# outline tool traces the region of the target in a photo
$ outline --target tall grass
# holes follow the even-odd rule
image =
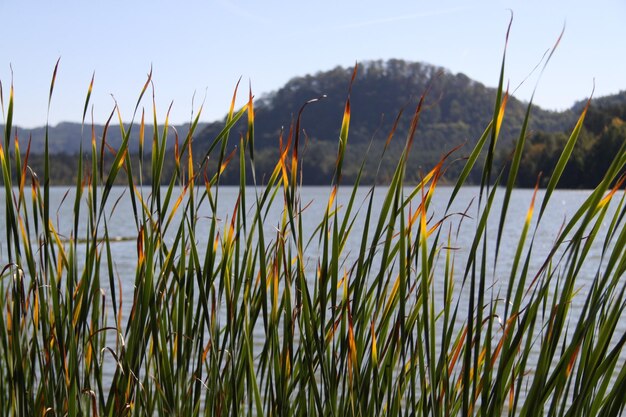
[[[416,185],[408,186],[404,179],[425,96],[416,105],[408,138],[395,138],[393,129],[386,140],[404,140],[405,146],[390,184],[377,192],[374,185],[363,202],[357,199],[360,174],[353,186],[341,186],[342,163],[348,146],[351,107],[349,88],[338,142],[336,170],[325,211],[316,213],[303,206],[300,170],[303,147],[300,123],[303,105],[291,129],[280,137],[280,156],[270,177],[261,184],[254,174],[254,100],[237,109],[233,98],[223,130],[210,145],[208,153],[218,160],[216,171],[194,164],[194,134],[201,112],[194,117],[188,135],[175,146],[176,172],[170,180],[162,178],[163,161],[172,156],[167,141],[168,119],[158,132],[157,111],[153,110],[154,137],[144,138],[146,119],[141,103],[152,82],[150,75],[139,95],[132,122],[125,125],[117,107],[110,116],[119,118],[123,140],[109,169],[105,169],[106,127],[100,140],[91,128],[91,165],[79,165],[74,193],[71,235],[62,237],[51,219],[49,174],[52,167],[46,143],[44,173],[31,172],[28,166],[29,149],[23,154],[16,134],[13,139],[13,87],[9,91],[0,159],[5,190],[6,252],[0,283],[0,411],[7,416],[279,415],[338,416],[420,415],[453,416],[621,415],[626,401],[626,366],[622,352],[626,335],[615,331],[625,305],[626,234],[621,174],[626,163],[624,144],[600,183],[565,224],[547,255],[536,255],[534,244],[539,225],[547,218],[548,203],[577,140],[586,109],[575,126],[541,202],[532,197],[502,292],[491,286],[496,266],[501,275],[502,236],[532,108],[530,102],[507,177],[494,171],[493,158],[507,103],[503,59],[493,118],[467,159],[444,212],[431,212],[430,204],[453,153],[447,155]],[[128,222],[136,237],[137,259],[134,271],[118,273],[108,226],[117,202],[110,201],[115,180],[123,171],[128,178],[126,190],[132,209]],[[471,213],[455,214],[450,208],[482,153],[486,153],[478,204]],[[240,169],[239,196],[227,219],[217,219],[221,174],[228,166]],[[471,247],[457,254],[453,227],[468,214],[476,219]],[[579,274],[589,260],[591,245],[600,245],[602,261],[587,291],[579,293]],[[127,145],[133,128],[140,130],[140,174],[133,174]],[[135,280],[131,306],[123,304],[120,280]],[[345,242],[354,233],[361,233],[357,255],[349,259]],[[231,139],[230,132],[237,121],[247,116],[247,134]],[[580,317],[570,316],[572,297],[585,297]],[[497,241],[487,239],[490,218],[497,220]],[[144,164],[150,164],[152,183],[144,186],[141,174]],[[208,232],[198,230],[198,221],[209,213]],[[269,217],[271,205],[282,205],[280,218]],[[86,96],[83,118],[86,122],[93,81]],[[317,224],[314,235],[305,235],[303,224]],[[504,193],[502,208],[496,211],[493,200]],[[349,197],[340,205],[338,197],[340,186]],[[144,160],[144,150],[151,140],[150,160]],[[310,268],[310,248],[319,254]],[[542,265],[537,271],[531,267],[531,260]],[[53,100],[54,75],[49,92]],[[269,234],[267,224],[277,225]]]

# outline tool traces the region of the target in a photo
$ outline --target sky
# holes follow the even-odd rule
[[[0,77],[6,106],[11,81],[15,90],[14,124],[29,128],[46,124],[81,120],[88,86],[93,73],[95,78],[87,122],[104,123],[117,102],[124,121],[129,121],[148,73],[152,69],[157,117],[162,122],[171,103],[170,122],[186,123],[202,108],[200,121],[216,121],[226,114],[238,78],[243,79],[239,103],[244,103],[249,85],[256,98],[278,89],[291,78],[368,60],[396,58],[433,64],[466,75],[489,86],[497,85],[507,26],[512,12],[513,19],[507,52],[506,79],[513,88],[527,78],[564,29],[562,40],[540,80],[534,101],[546,109],[561,110],[589,96],[595,87],[595,97],[626,90],[626,2],[620,0],[485,0],[397,1],[345,0],[291,1],[259,0],[167,1],[162,0],[54,1],[31,0],[26,2],[0,0]],[[514,94],[522,100],[529,100],[540,71],[536,71]],[[55,62],[61,58],[49,115],[47,109],[49,88]],[[148,114],[152,113],[151,91],[141,104]]]

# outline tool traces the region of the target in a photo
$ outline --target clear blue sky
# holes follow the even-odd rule
[[[615,93],[626,88],[626,3],[622,0],[543,0],[417,1],[323,0],[307,2],[280,2],[273,0],[155,1],[0,1],[1,33],[0,77],[6,101],[12,66],[15,91],[15,123],[28,128],[45,123],[48,89],[54,63],[61,58],[49,122],[80,121],[87,87],[95,70],[93,101],[95,122],[103,122],[112,109],[114,95],[125,119],[129,119],[140,90],[152,65],[159,120],[163,120],[170,101],[174,102],[170,120],[176,123],[189,121],[195,92],[195,110],[206,95],[202,121],[213,121],[225,115],[236,80],[242,76],[245,98],[249,80],[256,97],[276,89],[293,77],[341,66],[351,66],[357,61],[394,58],[430,63],[467,75],[490,86],[496,85],[510,8],[514,12],[506,76],[513,87],[523,80],[555,41],[565,23],[565,35],[539,86],[535,101],[548,109],[562,109],[589,95],[595,78],[595,96]],[[532,80],[517,91],[517,98],[528,99],[534,84]],[[151,100],[143,100],[147,111],[151,112]]]

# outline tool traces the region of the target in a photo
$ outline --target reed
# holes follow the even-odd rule
[[[28,165],[30,147],[22,154],[17,136],[12,137],[13,87],[9,91],[0,156],[5,196],[6,231],[0,285],[0,414],[8,416],[137,416],[152,415],[357,416],[401,415],[458,416],[621,415],[626,399],[625,335],[616,330],[625,308],[626,230],[622,171],[626,162],[625,143],[598,185],[565,224],[547,254],[537,255],[535,236],[549,209],[548,204],[578,137],[586,108],[579,117],[541,201],[532,196],[510,267],[502,272],[501,241],[532,109],[531,101],[506,175],[494,171],[493,158],[509,95],[504,87],[504,56],[492,121],[470,153],[444,212],[433,212],[430,205],[447,166],[457,162],[447,155],[412,187],[404,179],[425,96],[416,105],[408,138],[395,138],[393,128],[386,141],[404,140],[404,149],[391,182],[381,190],[372,185],[364,201],[358,199],[360,173],[352,186],[341,186],[342,163],[348,145],[351,107],[349,87],[337,148],[336,169],[325,210],[311,213],[302,197],[300,170],[303,151],[300,122],[305,103],[289,131],[280,136],[280,156],[270,177],[261,182],[254,175],[254,103],[251,95],[245,106],[235,108],[236,90],[222,131],[209,146],[209,153],[218,160],[215,171],[194,162],[194,134],[202,109],[196,114],[186,138],[176,138],[176,171],[171,179],[162,178],[163,161],[170,157],[167,116],[161,131],[153,105],[154,137],[144,138],[146,118],[142,103],[151,86],[150,74],[139,95],[131,123],[125,125],[117,107],[110,115],[118,118],[124,139],[108,169],[102,161],[107,148],[105,127],[101,140],[91,128],[91,149],[84,150],[92,164],[79,166],[77,183],[72,187],[73,218],[70,236],[61,236],[51,215],[49,177],[51,166],[46,139],[44,173],[31,172]],[[127,176],[126,195],[133,209],[128,223],[137,241],[135,271],[117,271],[109,225],[117,206],[110,193],[120,172]],[[226,219],[217,218],[221,175],[226,168],[240,170],[239,198]],[[483,169],[478,204],[463,214],[450,210],[472,169]],[[592,287],[580,292],[579,276],[593,245],[601,245],[602,262],[592,280]],[[454,228],[468,216],[475,217],[471,247],[457,253]],[[127,145],[132,129],[140,130],[140,170],[133,174]],[[120,280],[135,280],[131,306],[122,302]],[[247,133],[234,139],[229,136],[234,124],[247,116]],[[570,307],[572,297],[585,297],[581,317],[571,317]],[[358,254],[348,254],[347,237],[360,232]],[[492,286],[496,267],[506,282],[501,291]],[[497,241],[487,239],[490,218],[497,222]],[[150,164],[151,184],[143,185],[143,164]],[[86,123],[93,78],[86,95],[83,119]],[[313,236],[304,233],[304,223],[318,225]],[[349,199],[339,203],[339,187],[347,188]],[[197,230],[202,218],[209,223],[208,232]],[[49,88],[52,102],[58,62]],[[380,212],[374,212],[374,199],[382,196]],[[149,161],[144,160],[144,144],[151,144]],[[493,203],[500,194],[504,201],[499,211]],[[279,217],[271,216],[275,205],[282,207]],[[474,165],[485,155],[483,168]]]

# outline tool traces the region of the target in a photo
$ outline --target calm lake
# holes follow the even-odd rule
[[[127,188],[114,188],[109,198],[108,223],[115,263],[126,293],[131,295],[137,256],[136,241],[137,233]],[[570,219],[575,211],[590,193],[586,190],[556,190],[551,199],[536,235],[535,250],[536,267],[541,265],[565,221]],[[473,238],[476,226],[479,187],[463,187],[448,213],[466,212],[467,216],[462,219],[460,215],[452,215],[445,221],[446,231],[451,228],[453,245],[456,249],[456,259],[461,267]],[[511,262],[532,197],[533,189],[518,189],[513,192],[503,236],[495,277],[510,270]],[[73,225],[74,190],[70,187],[51,187],[51,205],[50,217],[60,235],[68,239]],[[322,218],[330,193],[329,187],[302,187],[301,192],[304,234],[311,237]],[[232,216],[239,191],[238,187],[220,187],[219,204],[216,215],[223,227]],[[429,217],[435,222],[443,217],[452,188],[439,186],[435,193],[429,211]],[[579,282],[582,286],[596,273],[600,260],[600,243],[592,249],[587,263],[581,273]],[[360,246],[363,225],[356,222],[344,251],[348,265]],[[197,239],[201,248],[206,248],[206,242],[202,241],[203,232],[207,230],[213,215],[208,204],[204,204],[199,212]],[[265,227],[269,237],[282,217],[282,202],[280,195],[271,208]],[[494,248],[503,191],[496,198],[488,227],[488,235],[493,241]],[[386,189],[380,186],[375,192],[373,218],[377,219]],[[368,196],[369,187],[362,187],[357,193],[355,204],[364,213],[367,207],[361,206]],[[340,188],[337,198],[340,205],[347,202],[351,191],[349,187]],[[84,238],[86,228],[86,202],[83,208],[78,238]],[[0,265],[7,264],[6,246],[0,240]],[[305,255],[313,261],[318,254],[316,245],[311,245]],[[0,237],[5,235],[4,209],[0,209]],[[248,212],[254,200],[254,191],[249,187],[247,196]],[[545,191],[538,191],[534,221]],[[5,194],[1,189],[0,197],[4,202]],[[174,190],[174,199],[181,191]],[[419,194],[413,209],[419,204]],[[144,189],[145,196],[150,190]]]
[[[137,258],[137,233],[127,188],[114,188],[110,197],[107,220],[115,266],[122,288],[124,306],[131,306]],[[489,250],[488,270],[492,280],[487,299],[502,296],[506,291],[510,269],[521,231],[533,194],[533,190],[514,190],[504,231],[497,267],[493,268],[494,250]],[[564,222],[569,220],[591,191],[557,190],[553,196],[535,236],[535,243],[529,276],[533,277],[543,263]],[[454,214],[445,220],[442,226],[446,241],[449,233],[455,256],[455,270],[462,274],[477,224],[479,187],[464,187],[448,212]],[[231,219],[239,191],[237,187],[220,187],[219,204],[216,214],[212,213],[208,204],[201,205],[196,232],[199,248],[203,251],[208,243],[203,239],[214,214],[221,221],[221,230]],[[303,234],[308,237],[313,235],[323,216],[330,193],[329,187],[303,187],[300,191],[303,210]],[[52,187],[50,217],[59,233],[68,239],[73,225],[73,212],[74,196],[72,187]],[[601,266],[601,247],[610,216],[605,224],[581,271],[577,282],[578,296],[572,301],[571,318],[575,320],[591,281]],[[348,268],[355,262],[361,242],[363,224],[357,221],[349,237],[344,253],[344,265]],[[428,213],[433,223],[443,218],[452,188],[439,187],[435,193]],[[282,199],[279,195],[270,210],[265,226],[267,239],[276,235],[273,231],[282,217]],[[488,246],[494,249],[503,191],[496,198],[488,229]],[[316,238],[305,253],[308,268],[314,273],[319,252]],[[357,194],[355,204],[364,214],[370,187],[362,187]],[[375,191],[373,218],[377,219],[386,190],[382,186]],[[343,187],[337,197],[340,205],[347,202],[351,191],[351,187]],[[459,317],[463,318],[466,314],[463,310],[463,287],[460,283],[454,288],[461,300]],[[8,262],[5,244],[0,241],[0,266]],[[254,201],[254,189],[248,187],[247,206],[249,212]],[[78,237],[85,238],[86,222],[82,217]],[[539,190],[537,197],[535,219],[545,191]],[[4,209],[0,209],[0,227],[5,228]],[[626,332],[626,321],[622,320],[617,335]],[[259,344],[264,335],[260,332],[254,336]],[[421,196],[418,194],[413,210],[417,208]],[[103,290],[107,294],[110,290],[106,284]],[[150,189],[144,189],[143,194],[147,196]],[[3,189],[0,196],[4,201],[5,195]],[[5,230],[0,230],[1,236],[5,236]],[[465,212],[467,216],[455,214]],[[181,190],[175,190],[176,197]]]

